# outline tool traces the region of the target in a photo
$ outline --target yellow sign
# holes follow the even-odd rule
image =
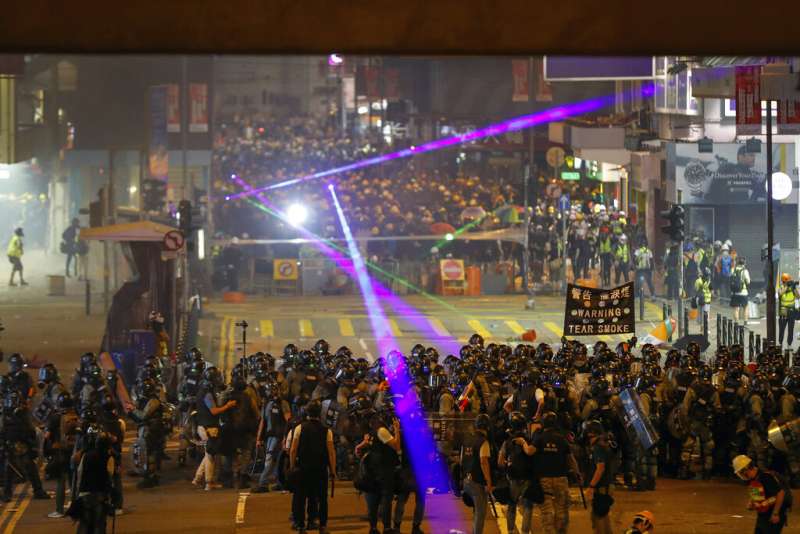
[[[296,259],[275,259],[273,263],[274,267],[273,276],[274,280],[298,280],[298,268]]]

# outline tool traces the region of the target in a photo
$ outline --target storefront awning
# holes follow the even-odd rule
[[[177,229],[166,225],[149,221],[139,221],[135,222],[118,224],[100,227],[84,228],[80,229],[80,239],[85,240],[114,241],[112,242],[161,242],[165,234]]]

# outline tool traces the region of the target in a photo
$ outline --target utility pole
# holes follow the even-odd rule
[[[678,242],[679,250],[679,269],[678,292],[678,300],[677,305],[678,319],[677,323],[678,333],[678,340],[689,333],[684,331],[683,325],[684,291],[684,260],[683,256],[684,252],[684,241],[683,239]],[[682,200],[682,192],[679,188],[677,191],[677,204],[681,206]]]
[[[535,300],[534,289],[530,282],[530,237],[531,215],[529,196],[529,192],[530,182],[534,173],[534,129],[529,127],[528,131],[529,143],[528,162],[527,166],[524,170],[524,185],[523,189],[524,199],[524,211],[525,215],[524,224],[525,229],[523,258],[524,286],[527,298],[525,309],[535,309]],[[533,57],[529,57],[529,81],[528,87],[530,100],[532,96],[533,80]]]
[[[182,200],[192,200],[189,195],[189,186],[187,162],[188,126],[189,126],[188,109],[188,103],[189,95],[187,77],[187,59],[185,55],[181,58],[181,78],[180,101],[182,160]]]
[[[776,342],[776,327],[775,277],[773,257],[774,238],[773,193],[772,173],[773,169],[772,146],[772,113],[771,108],[772,100],[767,100],[766,111],[766,151],[767,167],[766,171],[767,189],[767,232],[768,242],[767,257],[768,267],[767,271],[768,275],[766,295],[767,338],[772,345]],[[745,311],[745,322],[747,321],[746,310]]]

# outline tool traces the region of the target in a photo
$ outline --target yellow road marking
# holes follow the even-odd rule
[[[485,339],[492,337],[491,333],[483,327],[480,321],[475,319],[472,319],[467,321],[468,324],[473,331],[473,332],[477,333]]]
[[[552,332],[556,334],[556,335],[559,339],[563,336],[563,332],[561,328],[554,323],[552,322],[545,322],[545,327],[549,329]]]
[[[664,310],[654,303],[646,300],[645,305],[646,309],[650,310],[655,316],[657,320],[658,319],[662,318],[663,311]]]
[[[606,342],[610,342],[613,341],[611,337],[608,335],[598,335],[599,339]]]
[[[354,330],[353,325],[350,319],[338,319],[338,321],[340,332],[343,337],[355,337],[355,333]]]
[[[450,337],[450,334],[440,319],[433,317],[428,317],[428,320],[431,325],[433,329],[439,336],[446,337]]]
[[[401,330],[399,327],[399,325],[395,319],[388,319],[391,330],[393,336],[396,337],[402,337],[403,335]]]
[[[228,343],[229,349],[227,355],[226,370],[230,372],[233,368],[236,360],[236,341],[235,337],[236,331],[236,321],[234,317],[229,320],[228,339]]]
[[[508,320],[504,322],[515,334],[520,335],[524,333],[526,331],[517,321],[513,320]]]
[[[306,319],[299,320],[300,337],[314,337],[314,332],[311,321]]]
[[[227,326],[229,319],[228,317],[223,317],[220,326],[220,342],[218,360],[218,365],[220,369],[224,368],[225,363],[227,355],[227,343],[228,339],[227,330]]]
[[[274,325],[272,320],[260,320],[260,331],[261,337],[274,337]]]
[[[32,498],[32,493],[28,493],[21,503],[19,505],[15,511],[11,512],[9,510],[10,502],[6,508],[5,512],[13,515],[3,531],[3,534],[12,534],[14,531],[16,525],[23,515],[25,511],[30,503]]]

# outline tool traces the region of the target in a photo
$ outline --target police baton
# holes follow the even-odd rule
[[[331,494],[330,496],[332,500],[334,498],[335,484],[335,476],[332,472],[330,476],[331,488]]]
[[[579,484],[579,489],[582,502],[584,509],[587,509],[587,506],[583,488],[582,485]]]
[[[494,496],[491,492],[487,492],[490,505],[491,505],[492,512],[495,518],[498,518],[498,514],[496,509]]]

